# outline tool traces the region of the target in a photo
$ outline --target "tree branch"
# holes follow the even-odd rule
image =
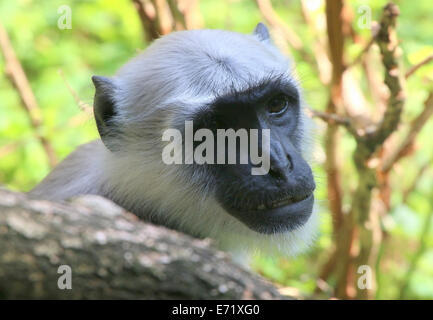
[[[432,157],[423,164],[419,169],[411,183],[402,193],[402,204],[407,203],[407,201],[409,197],[416,188],[418,184],[419,180],[420,180],[428,169],[433,166],[432,164],[433,162],[433,157]]]
[[[58,70],[59,74],[64,82],[67,88],[70,93],[81,111],[82,111],[89,114],[93,114],[93,107],[89,104],[82,101],[77,93],[72,87],[67,80],[62,70],[60,69]]]
[[[402,83],[403,81],[399,67],[398,59],[401,53],[398,44],[398,39],[396,33],[396,20],[400,13],[398,6],[392,3],[390,3],[385,6],[380,25],[379,31],[375,39],[380,49],[382,56],[382,62],[385,68],[385,77],[384,81],[390,92],[390,96],[388,100],[387,108],[380,124],[375,132],[369,136],[367,145],[372,153],[378,148],[397,127],[405,101],[405,95]]]
[[[424,108],[422,112],[413,120],[410,126],[409,132],[403,140],[391,154],[384,162],[381,170],[385,173],[392,169],[393,165],[402,158],[414,143],[417,136],[422,129],[433,114],[433,92],[430,92],[424,104]]]
[[[342,31],[342,20],[343,0],[336,1],[328,0],[326,3],[326,14],[328,42],[330,53],[330,59],[332,63],[331,95],[327,107],[326,112],[330,114],[337,114],[341,112],[342,102],[342,75],[344,68],[343,56],[344,38]],[[342,207],[342,196],[340,172],[340,167],[337,160],[338,148],[338,128],[333,125],[329,125],[325,137],[325,146],[329,205],[333,216],[334,232],[342,225],[343,214]]]
[[[231,262],[227,255],[210,247],[208,241],[195,239],[171,230],[142,222],[135,216],[125,211],[108,200],[97,196],[85,196],[76,198],[69,203],[56,203],[39,200],[31,200],[25,195],[0,189],[0,298],[5,299],[23,298],[28,299],[209,299],[279,299],[288,298],[281,295],[275,287]],[[62,290],[58,289],[58,269],[59,265],[69,265],[72,271],[72,290]]]
[[[5,28],[0,23],[0,48],[5,60],[5,67],[6,73],[10,81],[17,91],[21,100],[22,104],[37,138],[41,144],[47,156],[50,166],[54,167],[57,162],[57,158],[51,144],[47,138],[39,132],[42,125],[41,115],[41,111],[39,107],[26,75],[15,53]]]
[[[377,253],[376,247],[380,241],[381,234],[376,231],[379,226],[377,222],[377,214],[371,209],[372,190],[378,186],[378,182],[375,168],[369,165],[369,161],[374,153],[382,146],[385,141],[397,128],[400,121],[405,99],[403,88],[401,72],[399,68],[398,60],[400,52],[396,30],[396,23],[399,12],[398,6],[392,3],[388,3],[384,8],[382,17],[380,23],[380,28],[375,39],[380,49],[382,56],[382,62],[385,68],[385,77],[384,81],[390,93],[385,112],[381,121],[376,129],[357,139],[357,146],[354,159],[359,178],[359,182],[354,195],[350,215],[350,225],[355,226],[356,224],[359,240],[359,252],[356,258],[355,268],[362,265],[373,265],[375,261]],[[363,290],[358,287],[357,294],[357,298],[364,299],[371,297],[375,289],[376,281],[372,290]]]
[[[406,72],[405,76],[406,80],[408,78],[413,74],[420,68],[424,65],[432,61],[433,61],[433,54],[432,54],[417,64],[413,66]]]
[[[375,41],[374,37],[372,37],[361,51],[358,55],[352,62],[347,65],[347,68],[350,68],[359,63],[362,59],[364,55],[368,52]]]

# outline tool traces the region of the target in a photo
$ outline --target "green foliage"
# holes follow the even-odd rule
[[[42,112],[43,124],[41,131],[53,145],[57,155],[61,160],[78,145],[98,137],[92,118],[81,111],[60,74],[60,70],[82,101],[92,105],[93,87],[90,80],[91,74],[112,75],[118,67],[146,46],[139,19],[132,2],[128,0],[110,1],[95,0],[43,1],[30,0],[4,1],[0,1],[0,20],[7,30],[15,50],[26,72]],[[433,183],[432,170],[427,170],[406,204],[401,204],[402,192],[411,184],[418,170],[433,155],[433,126],[430,121],[418,137],[417,146],[421,151],[400,163],[392,179],[392,211],[384,227],[389,234],[378,270],[379,288],[377,297],[384,299],[397,297],[411,259],[419,244],[419,237],[425,218],[433,209]],[[0,59],[0,179],[0,183],[17,190],[28,190],[44,177],[50,169],[45,153],[35,135],[18,95],[4,75],[4,60]],[[318,187],[316,195],[322,219],[320,234],[317,242],[310,252],[294,259],[257,257],[255,267],[259,272],[282,285],[296,287],[306,296],[313,293],[320,266],[327,260],[332,242],[331,218],[326,208],[326,176],[323,167],[324,155],[320,148],[315,156],[317,162],[314,166]],[[415,1],[397,1],[401,11],[398,30],[406,68],[433,54],[433,30],[432,25],[433,7],[430,0]],[[206,28],[228,29],[245,33],[250,32],[261,19],[261,15],[254,1],[202,0],[200,8]],[[315,109],[325,110],[329,91],[319,80],[317,68],[300,52],[291,52],[300,81],[304,88],[307,103]],[[433,233],[431,229],[426,239],[427,247],[409,284],[408,298],[433,298]],[[428,90],[432,90],[433,68],[432,62],[418,71],[407,84],[408,100],[403,117],[409,121],[421,112]],[[299,1],[279,0],[272,3],[280,16],[301,38],[307,54],[313,53],[314,38],[302,17]],[[356,179],[350,179],[355,173],[351,158],[343,158],[343,190],[354,190]],[[72,8],[72,30],[61,30],[56,26],[60,15],[57,10],[64,3]],[[350,2],[357,21],[359,5],[368,5],[372,10],[372,18],[377,20],[386,1],[357,1]],[[346,136],[341,140],[343,155],[351,155],[355,147],[354,140]],[[345,47],[348,61],[353,60],[362,49],[361,45],[349,43]],[[361,28],[354,22],[354,29],[367,41],[371,35],[371,30]],[[355,74],[365,92],[367,87],[360,74]],[[319,137],[324,127],[318,124]],[[348,199],[344,199],[345,206],[349,205]]]
[[[84,102],[92,104],[93,90],[90,78],[93,74],[110,75],[120,66],[144,46],[140,22],[131,1],[123,1],[70,1],[67,5],[71,6],[72,18],[72,29],[59,29],[56,24],[60,16],[57,10],[65,1],[1,1],[0,6],[0,19],[8,31],[10,39],[28,77],[42,112],[44,124],[42,132],[52,143],[59,158],[63,158],[77,146],[98,137],[91,116],[86,118],[80,110],[59,73],[61,69],[67,80]],[[49,170],[47,159],[35,136],[27,115],[23,110],[19,97],[9,82],[3,77],[0,92],[0,146],[9,146],[15,143],[20,144],[10,152],[2,152],[0,160],[0,182],[12,188],[20,190],[28,190],[44,177]],[[0,70],[5,70],[4,61],[0,58]]]

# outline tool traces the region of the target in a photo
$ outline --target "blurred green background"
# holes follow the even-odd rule
[[[67,86],[67,82],[83,102],[92,105],[94,90],[90,79],[93,74],[110,76],[124,63],[147,45],[138,14],[130,0],[105,1],[91,0],[76,0],[42,1],[22,0],[12,1],[0,0],[0,21],[8,32],[12,44],[29,80],[42,113],[43,124],[39,130],[52,144],[58,159],[62,159],[79,145],[98,137],[92,117],[81,110]],[[433,158],[433,125],[431,120],[418,136],[415,155],[402,160],[394,170],[392,181],[392,210],[382,222],[389,238],[381,248],[380,263],[377,267],[378,288],[375,297],[379,299],[399,298],[403,284],[408,286],[404,298],[433,298],[433,234],[431,225],[427,232],[422,233],[427,218],[433,209],[433,171],[431,167],[426,169],[418,180],[417,171]],[[23,107],[18,94],[6,77],[4,60],[0,57],[0,183],[13,190],[28,191],[50,171],[49,162]],[[326,205],[327,197],[321,134],[324,125],[318,121],[317,148],[314,167],[318,188],[316,195],[322,218],[321,233],[315,246],[308,252],[292,259],[257,257],[254,268],[276,283],[296,289],[301,295],[309,297],[313,294],[320,269],[327,259],[332,241],[331,218]],[[403,63],[407,68],[433,53],[433,3],[429,0],[407,1],[396,1],[400,8],[398,32],[404,54]],[[202,0],[199,5],[204,27],[250,33],[258,22],[264,20],[254,0]],[[329,90],[319,79],[317,67],[305,58],[304,53],[291,50],[290,54],[296,65],[307,103],[316,110],[324,110],[328,100]],[[403,116],[408,122],[420,112],[433,80],[433,63],[421,68],[407,83],[408,100]],[[306,52],[312,54],[315,38],[301,16],[300,1],[280,0],[271,2],[277,13],[296,33],[302,41]],[[354,188],[354,168],[350,158],[355,146],[354,140],[345,134],[341,140],[343,153],[342,163],[343,189],[350,190]],[[378,20],[386,1],[348,1],[356,16],[359,5],[368,5],[372,11],[372,18]],[[59,18],[58,7],[66,4],[72,8],[72,29],[61,30],[56,26]],[[351,42],[345,49],[348,60],[354,59],[363,47]],[[404,203],[401,195],[412,183],[417,178],[416,187]],[[361,38],[369,39],[372,30],[359,28],[355,22],[354,27]],[[407,275],[420,244],[423,248],[415,267],[415,271]],[[322,1],[311,2],[323,11]]]

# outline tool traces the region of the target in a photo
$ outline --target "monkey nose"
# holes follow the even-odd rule
[[[288,175],[293,169],[293,163],[290,155],[286,154],[284,157],[271,159],[270,166],[269,174],[274,178],[280,179],[282,180],[286,180],[288,179]]]

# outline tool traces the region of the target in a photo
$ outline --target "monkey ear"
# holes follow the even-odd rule
[[[110,127],[110,123],[112,119],[116,114],[115,106],[114,95],[116,88],[115,84],[113,80],[109,78],[101,76],[92,76],[92,80],[95,87],[94,108],[94,115],[98,131],[103,142],[107,147],[107,148],[111,150],[107,141],[108,135],[112,135],[113,133]]]
[[[269,42],[270,40],[270,36],[269,31],[265,24],[264,24],[261,22],[259,22],[255,28],[253,32],[253,33],[260,41],[265,42]]]

